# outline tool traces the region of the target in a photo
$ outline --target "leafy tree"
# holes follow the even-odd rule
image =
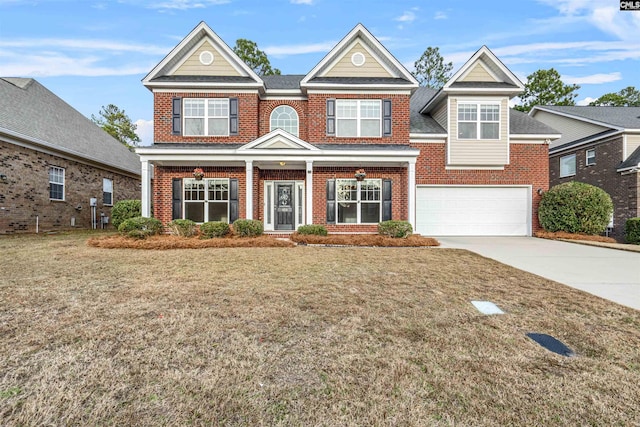
[[[442,88],[452,75],[451,71],[453,68],[453,62],[445,63],[443,57],[440,55],[438,46],[437,48],[428,47],[417,61],[415,61],[413,75],[418,81],[420,85],[436,89]]]
[[[593,106],[632,106],[636,107],[640,106],[640,90],[637,90],[634,86],[630,86],[623,89],[616,93],[608,93],[603,95],[588,105]]]
[[[260,76],[273,75],[280,75],[281,73],[279,69],[272,67],[268,58],[265,52],[259,49],[256,43],[250,40],[244,39],[237,39],[233,51],[255,72]]]
[[[141,142],[140,138],[136,133],[137,125],[132,122],[130,118],[126,115],[124,110],[120,110],[117,106],[111,104],[102,107],[97,118],[93,113],[90,120],[100,127],[131,150]]]
[[[538,70],[528,76],[523,93],[520,97],[522,104],[514,107],[519,111],[528,112],[536,105],[551,105],[568,106],[575,105],[576,92],[581,86],[574,84],[563,84],[559,72],[552,68],[547,70]]]

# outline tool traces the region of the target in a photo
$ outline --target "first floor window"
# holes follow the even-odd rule
[[[338,99],[336,102],[336,136],[341,137],[380,137],[381,133],[382,113],[380,100],[358,100]]]
[[[192,179],[184,179],[184,218],[192,220],[198,223],[202,223],[210,221],[219,221],[228,222],[229,218],[229,179],[204,179],[200,180]]]
[[[494,140],[499,139],[500,115],[500,104],[465,103],[458,103],[458,139],[485,139]]]
[[[225,98],[197,99],[199,98],[184,98],[184,135],[189,136],[229,136],[229,99]]]
[[[576,154],[571,154],[571,155],[560,157],[560,178],[565,177],[572,176],[576,174]]]
[[[109,206],[113,204],[113,181],[110,179],[104,178],[103,181],[103,204]]]
[[[596,157],[595,149],[590,149],[586,151],[586,166],[595,165],[596,161],[595,155]]]
[[[63,168],[53,166],[49,168],[49,184],[50,200],[65,200],[65,169]]]
[[[379,223],[381,220],[381,180],[376,179],[372,179],[361,181],[346,179],[336,181],[336,191],[337,201],[336,206],[338,223]]]

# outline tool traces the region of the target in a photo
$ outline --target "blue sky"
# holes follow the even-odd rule
[[[144,144],[152,142],[153,96],[141,83],[142,78],[202,20],[232,47],[238,37],[253,40],[268,54],[272,64],[286,74],[304,74],[311,70],[335,44],[360,21],[409,69],[428,46],[439,47],[446,61],[452,61],[456,70],[482,45],[486,45],[525,83],[527,75],[539,69],[556,68],[565,82],[580,84],[578,103],[586,103],[607,92],[615,92],[627,86],[640,86],[640,12],[619,11],[619,0],[459,0],[455,1],[411,0],[278,0],[272,1],[210,0],[0,0],[0,76],[33,77],[85,115],[97,114],[103,105],[114,104],[123,109],[137,125]]]

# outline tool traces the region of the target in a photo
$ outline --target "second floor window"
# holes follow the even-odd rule
[[[184,98],[184,135],[191,136],[229,136],[229,100],[225,98],[205,99],[196,99]]]
[[[382,120],[381,104],[381,100],[348,100],[340,99],[336,101],[336,136],[341,137],[380,137]]]
[[[279,128],[296,136],[299,136],[299,124],[298,115],[295,109],[287,105],[281,105],[272,110],[270,121],[270,130],[272,131]]]
[[[494,140],[499,139],[500,117],[500,105],[496,104],[470,103],[460,103],[458,106],[458,139],[487,139]]]

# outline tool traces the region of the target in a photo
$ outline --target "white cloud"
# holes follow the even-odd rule
[[[592,102],[596,100],[596,98],[588,97],[585,98],[577,101],[576,104],[576,105],[581,106],[586,106],[590,104]]]
[[[157,2],[151,2],[146,6],[151,9],[170,10],[178,10],[201,9],[211,6],[226,4],[230,2],[230,0],[167,0],[169,1]]]
[[[141,141],[140,146],[148,146],[153,144],[153,120],[138,119],[133,123],[137,126],[136,130],[136,134],[140,137]]]
[[[579,77],[566,75],[561,76],[563,81],[569,84],[600,84],[614,82],[622,79],[621,72],[613,72],[606,74],[602,73]]]
[[[93,52],[104,51],[119,53],[133,52],[151,55],[165,55],[170,49],[170,47],[162,47],[151,45],[143,45],[124,42],[115,42],[107,40],[93,39],[75,39],[53,38],[45,38],[43,39],[28,39],[0,40],[0,48],[18,48],[22,49],[27,48],[31,49],[34,48],[40,49],[45,48],[64,49],[79,50],[89,50]]]
[[[313,0],[290,0],[290,3],[293,4],[298,4],[311,5],[313,4]]]
[[[406,11],[401,16],[394,18],[395,21],[404,22],[413,22],[416,18],[416,16],[414,12],[410,11]]]
[[[448,16],[445,12],[441,11],[437,11],[434,16],[435,21],[436,20],[440,20],[447,19],[448,17]]]
[[[295,45],[269,46],[264,48],[264,52],[268,55],[279,56],[283,56],[303,54],[322,52],[328,52],[335,46],[336,42],[334,41],[328,41],[330,42],[325,42],[309,44]]]

